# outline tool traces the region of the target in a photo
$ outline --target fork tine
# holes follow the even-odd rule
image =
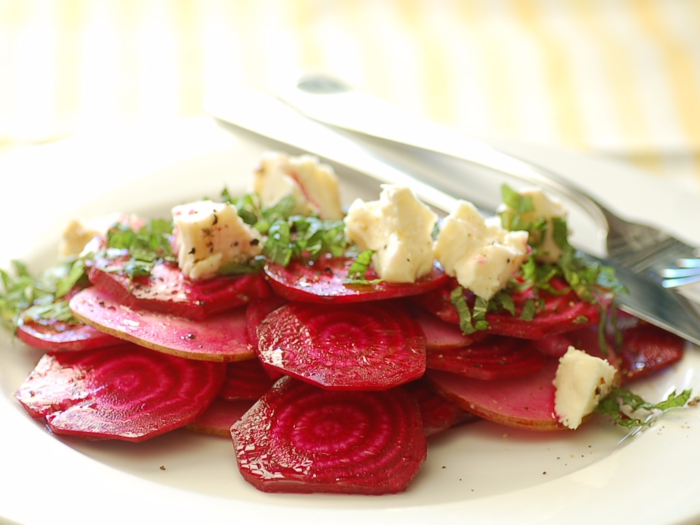
[[[700,266],[696,267],[674,268],[663,269],[659,273],[661,277],[670,278],[677,278],[690,277],[700,275]]]
[[[678,259],[676,263],[678,267],[683,268],[700,268],[700,258],[682,258]]]
[[[665,288],[676,288],[700,282],[700,272],[691,276],[667,279],[661,281],[661,285]]]

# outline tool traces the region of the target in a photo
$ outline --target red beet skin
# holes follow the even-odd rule
[[[215,398],[224,380],[225,368],[221,363],[189,360],[158,353],[132,344],[79,352],[45,355],[15,395],[32,417],[45,417],[49,426],[55,433],[93,439],[113,439],[129,441],[142,441],[167,432],[191,422],[203,412]]]
[[[463,377],[442,371],[427,371],[426,377],[434,391],[462,408],[491,421],[512,427],[543,431],[561,430],[565,428],[557,423],[554,413],[554,401],[555,389],[552,383],[559,361],[548,359],[537,374],[518,379],[510,379],[487,381]]]
[[[265,319],[258,329],[260,362],[266,367],[327,389],[340,390],[379,390],[391,388],[421,377],[425,370],[425,338],[418,324],[410,317],[398,302],[377,302],[334,306],[306,303],[291,303],[276,310]]]
[[[600,319],[597,305],[579,299],[572,290],[559,296],[540,289],[539,296],[545,303],[545,309],[537,313],[532,321],[527,321],[519,318],[526,300],[532,298],[532,289],[518,294],[513,294],[516,315],[514,316],[507,312],[490,312],[486,316],[489,326],[488,332],[494,334],[536,340],[551,334],[575,330],[587,325],[595,325]],[[459,318],[456,308],[450,303],[450,294],[457,284],[453,279],[447,286],[413,298],[415,302],[448,323],[459,324]],[[465,296],[469,303],[473,303],[474,295],[465,290]],[[563,282],[553,279],[552,284],[563,289]]]
[[[122,340],[81,323],[72,324],[54,320],[22,322],[17,329],[17,337],[27,345],[50,352],[78,351],[122,344]]]
[[[377,495],[404,491],[425,460],[427,447],[418,407],[414,399],[402,388],[376,392],[330,392],[290,378],[282,378],[230,429],[238,466],[243,478],[263,492],[372,494]]]
[[[241,308],[220,314],[201,321],[196,321],[176,316],[143,310],[137,311],[121,305],[118,300],[105,292],[93,287],[82,291],[71,299],[70,307],[75,317],[88,324],[102,331],[157,351],[190,359],[217,361],[234,361],[256,357],[249,345],[245,324],[245,310]]]
[[[444,285],[449,279],[440,266],[436,264],[431,272],[414,283],[406,284],[389,283],[381,281],[374,284],[348,284],[346,281],[353,259],[340,257],[336,258],[323,257],[316,261],[307,263],[295,259],[286,267],[278,264],[268,263],[265,270],[273,290],[279,295],[291,301],[326,303],[330,302],[334,304],[362,302],[404,297],[424,293]],[[371,268],[365,276],[368,281],[378,278]]]
[[[112,261],[98,263],[89,273],[90,281],[97,287],[116,297],[123,304],[135,309],[148,310],[199,320],[205,319],[211,316],[246,304],[252,300],[263,298],[269,296],[270,290],[262,274],[252,274],[232,277],[224,276],[200,280],[188,280],[174,263],[163,263],[156,265],[149,277],[137,277],[132,280],[126,275],[118,271],[105,271],[119,269],[121,263]]]
[[[498,336],[489,337],[468,347],[427,352],[427,369],[440,370],[467,377],[485,380],[511,379],[535,374],[541,369],[545,361],[544,355],[540,352],[527,340]]]

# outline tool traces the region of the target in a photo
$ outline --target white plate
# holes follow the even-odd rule
[[[140,444],[82,441],[51,435],[41,424],[28,417],[12,395],[41,354],[1,334],[0,345],[0,521],[95,523],[280,523],[282,519],[308,523],[424,523],[429,520],[444,523],[586,523],[633,519],[637,523],[692,523],[700,520],[700,478],[689,465],[700,464],[700,413],[695,408],[671,413],[649,430],[630,436],[602,421],[592,422],[579,431],[548,434],[529,433],[482,422],[455,429],[430,440],[428,461],[406,493],[392,496],[268,495],[256,491],[239,477],[230,441],[178,431]],[[0,159],[2,244],[0,248],[0,264],[6,268],[10,257],[21,257],[37,270],[53,261],[60,230],[71,216],[93,217],[113,210],[164,215],[172,204],[218,193],[225,184],[233,191],[244,189],[248,176],[266,145],[245,135],[232,135],[205,118],[146,129],[139,128],[33,149]],[[568,154],[505,143],[507,149],[564,173],[615,205],[624,214],[658,223],[699,244],[700,209],[694,196],[678,193],[634,171]],[[693,347],[682,363],[639,388],[644,395],[658,400],[674,388],[699,388],[700,357]],[[375,189],[363,187],[341,172],[348,195],[376,196]],[[587,239],[593,247],[599,240]]]

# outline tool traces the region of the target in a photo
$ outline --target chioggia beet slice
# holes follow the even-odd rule
[[[507,312],[489,312],[486,316],[489,326],[488,332],[494,334],[536,340],[551,334],[575,330],[584,326],[597,324],[600,317],[598,306],[578,298],[572,290],[562,294],[551,293],[540,289],[538,294],[544,305],[544,309],[537,312],[532,320],[520,319],[526,301],[533,298],[533,290],[528,290],[524,292],[512,294],[515,307],[515,317]],[[459,314],[450,301],[450,294],[457,284],[454,280],[446,286],[413,298],[414,302],[448,323],[459,324]],[[468,304],[473,304],[474,296],[470,291],[464,291]],[[552,284],[563,289],[563,282],[552,279]],[[605,297],[600,296],[604,303]]]
[[[322,257],[316,261],[308,262],[294,260],[286,267],[278,264],[268,263],[265,270],[273,290],[279,295],[291,301],[326,303],[332,302],[333,304],[363,302],[411,296],[433,290],[445,284],[449,279],[437,262],[432,271],[415,282],[407,284],[391,283],[379,280],[373,283],[378,277],[371,268],[367,271],[365,284],[349,283],[347,279],[349,270],[354,260],[350,258],[340,257]]]
[[[464,377],[441,371],[427,371],[426,378],[435,392],[474,414],[494,422],[512,427],[542,431],[565,430],[556,420],[554,414],[554,402],[555,388],[552,383],[559,362],[548,358],[537,374],[522,378],[487,381]]]
[[[17,337],[27,345],[50,352],[77,351],[104,347],[124,343],[121,339],[112,336],[82,323],[70,323],[54,320],[21,322],[17,328]]]
[[[183,426],[198,417],[215,398],[224,380],[225,364],[184,359],[159,353],[131,344],[86,351],[45,355],[14,396],[34,418],[44,417],[50,429],[56,433],[91,439],[112,439],[130,441],[142,441]]]
[[[114,297],[94,287],[84,290],[72,298],[69,304],[74,316],[83,322],[109,334],[154,350],[190,359],[217,361],[233,361],[254,358],[255,354],[248,344],[244,308],[233,310],[199,321],[146,310],[137,311],[120,304]]]
[[[227,364],[226,375],[226,379],[218,396],[228,401],[247,400],[256,400],[270,388],[274,381],[267,373],[257,358],[241,361],[232,362]]]
[[[187,424],[186,428],[194,432],[213,435],[230,438],[231,432],[231,426],[241,418],[253,405],[256,401],[250,400],[227,401],[221,398],[216,398],[204,412],[192,422]]]
[[[252,300],[267,297],[271,291],[262,274],[250,274],[232,277],[224,276],[200,280],[190,280],[184,277],[177,265],[172,263],[162,263],[155,266],[149,276],[131,278],[118,270],[121,263],[112,261],[108,262],[99,262],[89,273],[90,280],[95,286],[119,299],[121,303],[136,309],[144,309],[199,320],[246,304]]]
[[[545,361],[545,356],[532,345],[528,340],[492,335],[483,340],[464,348],[449,349],[427,352],[427,369],[440,370],[467,377],[484,380],[511,379],[535,374],[541,369]]]
[[[416,400],[401,387],[378,392],[358,391],[328,391],[287,377],[279,380],[231,429],[238,467],[243,477],[262,492],[315,493],[340,493],[378,495],[404,491],[426,458],[427,446]]]
[[[339,305],[327,305],[307,303],[290,303],[272,312],[258,328],[258,351],[261,362],[266,367],[328,389],[341,390],[380,390],[393,387],[421,377],[425,370],[425,338],[420,327],[399,303],[382,301],[370,303]]]

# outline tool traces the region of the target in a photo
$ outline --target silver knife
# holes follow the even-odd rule
[[[429,205],[436,209],[447,213],[454,207],[457,197],[467,199],[486,209],[495,209],[495,203],[480,201],[478,196],[455,193],[455,187],[442,188],[432,182],[430,174],[411,172],[403,159],[387,159],[369,151],[343,133],[311,120],[278,99],[260,91],[240,86],[218,91],[210,91],[205,98],[204,105],[207,112],[224,123],[230,124],[270,141],[270,148],[284,148],[292,154],[306,152],[319,156],[323,161],[346,170],[350,169],[358,177],[365,177],[384,183],[408,185]],[[617,303],[620,309],[671,332],[695,344],[700,345],[700,314],[694,304],[682,296],[664,288],[657,282],[606,261],[602,261],[615,267],[620,280],[630,292],[617,298]]]

